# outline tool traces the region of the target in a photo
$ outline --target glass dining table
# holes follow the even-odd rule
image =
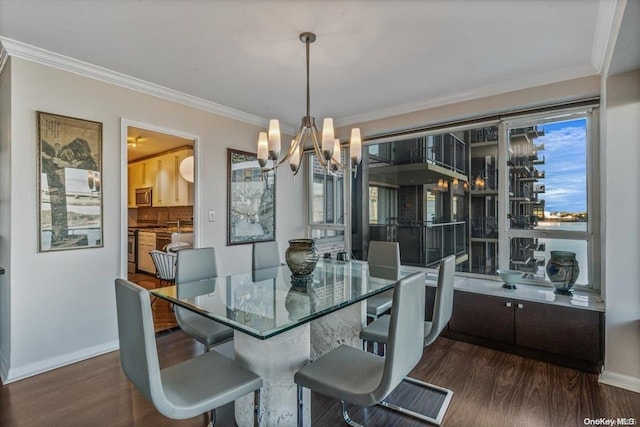
[[[292,377],[300,367],[342,344],[360,347],[359,332],[366,323],[366,299],[392,288],[399,279],[415,273],[417,269],[380,267],[357,261],[345,262],[320,260],[310,278],[294,278],[286,265],[277,267],[159,288],[150,291],[153,295],[217,321],[234,329],[234,352],[236,360],[263,377],[261,426],[296,425],[296,387]],[[253,400],[250,395],[235,401],[236,423],[241,426],[253,424]],[[303,418],[306,425],[310,425],[310,399],[307,395]],[[211,378],[215,382],[215,372]]]

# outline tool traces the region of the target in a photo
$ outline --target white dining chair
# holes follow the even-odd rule
[[[281,265],[280,255],[278,242],[274,240],[275,241],[259,242],[253,243],[252,248],[252,271],[260,270],[277,267]]]
[[[186,249],[176,252],[177,258],[175,278],[177,298],[188,298],[192,296],[189,291],[190,285],[195,282],[217,277],[217,265],[214,247]],[[205,351],[209,351],[212,347],[232,339],[234,334],[233,329],[216,321],[182,307],[175,305],[174,311],[178,325],[181,329],[205,346]]]
[[[262,378],[244,367],[237,362],[215,351],[204,354],[160,370],[150,303],[149,292],[138,285],[123,279],[115,279],[115,285],[118,331],[120,348],[119,355],[122,369],[126,376],[136,387],[156,408],[162,415],[174,419],[186,419],[210,412],[211,427],[215,421],[215,408],[232,402],[242,396],[254,391],[254,426],[258,426],[260,417],[260,390],[263,384]]]
[[[342,345],[303,367],[293,376],[298,388],[298,426],[302,426],[303,400],[303,388],[308,388],[313,391],[342,401],[344,420],[351,425],[358,426],[348,415],[345,402],[361,406],[370,406],[381,402],[389,396],[422,358],[424,331],[424,309],[425,299],[424,274],[417,273],[399,280],[394,287],[393,303],[394,309],[391,315],[389,332],[388,351],[383,357],[346,345]]]
[[[452,315],[454,293],[455,255],[450,255],[440,262],[432,319],[424,320],[424,347],[429,346],[434,342],[448,323]],[[405,380],[424,388],[433,390],[443,396],[443,402],[438,412],[433,416],[429,416],[397,406],[383,403],[381,404],[435,425],[440,425],[453,395],[453,391],[408,377]],[[392,317],[388,315],[383,315],[361,330],[360,337],[365,342],[375,342],[387,347],[390,340],[390,333]]]

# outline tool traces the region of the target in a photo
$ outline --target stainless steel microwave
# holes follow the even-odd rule
[[[152,187],[147,187],[141,188],[136,189],[136,207],[148,207],[152,206]]]

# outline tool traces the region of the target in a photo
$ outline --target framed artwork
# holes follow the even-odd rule
[[[38,252],[61,250],[103,247],[102,192],[102,123],[41,112],[37,112],[38,134],[37,200],[39,233]]]
[[[271,171],[263,173],[258,163],[256,154],[232,149],[227,149],[228,182],[227,191],[228,210],[227,215],[227,226],[228,234],[227,245],[232,245],[274,240],[275,236],[275,172]]]

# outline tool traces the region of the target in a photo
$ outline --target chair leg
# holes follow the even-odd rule
[[[260,422],[261,407],[260,400],[260,389],[256,389],[254,393],[254,427],[258,427]]]
[[[378,355],[378,343],[374,341],[373,346],[373,352],[374,354]]]
[[[349,415],[347,410],[345,401],[341,401],[342,405],[342,416],[345,422],[351,426],[356,427],[364,427],[363,425],[359,424],[351,419],[350,415]]]
[[[453,392],[450,390],[408,377],[404,377],[403,381],[415,384],[423,388],[432,389],[445,393],[445,398],[439,411],[435,418],[429,417],[425,415],[390,403],[383,400],[378,405],[412,417],[435,425],[440,426],[452,398]]]
[[[209,418],[210,420],[207,426],[208,427],[213,427],[215,426],[217,417],[216,416],[216,411],[217,410],[213,409],[209,412]]]
[[[303,427],[303,388],[301,385],[297,385],[297,426],[299,427]]]

